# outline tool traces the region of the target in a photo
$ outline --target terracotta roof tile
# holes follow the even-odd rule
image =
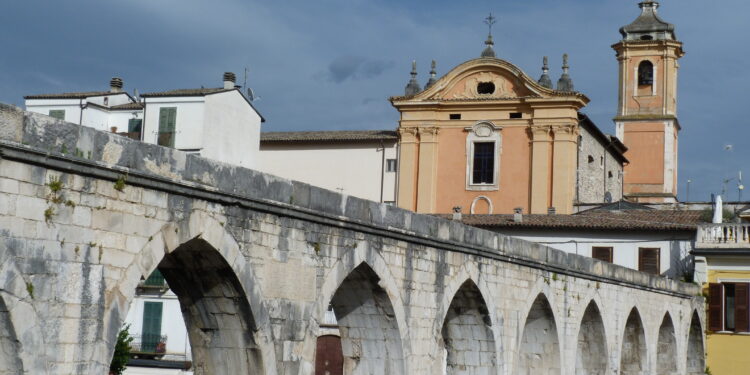
[[[360,142],[385,140],[390,141],[397,141],[398,135],[396,131],[386,130],[364,130],[360,131],[315,131],[293,132],[267,132],[261,133],[261,143],[302,142],[329,142],[362,141]]]
[[[123,94],[123,92],[119,93],[114,93],[110,91],[92,91],[90,92],[72,92],[66,93],[48,94],[30,95],[24,96],[24,99],[84,99],[88,97],[110,95]]]
[[[167,97],[190,96],[202,96],[224,92],[236,90],[235,88],[228,89],[222,88],[198,88],[196,89],[180,89],[164,91],[158,92],[146,93],[139,95],[142,97]]]
[[[593,210],[573,215],[551,215],[529,214],[523,215],[523,221],[519,223],[514,222],[512,214],[478,215],[463,215],[462,220],[464,224],[478,227],[491,228],[520,229],[556,229],[591,230],[655,231],[659,230],[682,231],[691,231],[696,230],[698,224],[703,223],[702,217],[702,211],[648,210],[604,211]],[[453,215],[439,215],[449,219]]]
[[[143,105],[140,103],[135,102],[131,103],[128,103],[119,105],[111,106],[110,109],[113,110],[138,110],[143,109]]]

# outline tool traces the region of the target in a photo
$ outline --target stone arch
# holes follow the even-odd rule
[[[220,221],[204,211],[194,210],[182,222],[165,224],[158,233],[153,235],[124,272],[124,277],[111,293],[113,297],[108,299],[105,318],[110,324],[106,336],[110,358],[116,337],[140,281],[158,268],[179,299],[188,331],[196,372],[202,368],[203,373],[217,373],[212,369],[217,366],[234,373],[253,373],[276,374],[275,352],[270,332],[270,320],[254,272],[242,253],[238,243]]]
[[[490,198],[486,196],[482,195],[483,196],[478,196],[474,198],[471,204],[470,208],[470,212],[472,215],[477,214],[477,211],[478,205],[480,201],[484,201],[487,205],[487,211],[486,213],[484,212],[480,214],[492,214],[493,212],[493,204]]]
[[[365,265],[372,271],[371,276],[378,279],[376,285],[384,291],[392,307],[396,324],[399,329],[399,337],[403,358],[408,357],[410,347],[405,344],[409,342],[409,329],[406,323],[406,317],[399,287],[380,253],[370,247],[367,242],[360,242],[356,248],[344,252],[326,274],[324,281],[320,289],[316,303],[316,310],[313,316],[304,345],[306,361],[301,364],[300,373],[305,373],[314,369],[314,352],[318,334],[319,322],[322,322],[334,296],[349,275],[360,266]],[[403,365],[403,369],[399,373],[408,373],[408,362]]]
[[[605,329],[601,313],[596,302],[592,300],[586,308],[582,317],[577,337],[576,353],[575,374],[580,375],[606,375],[608,366],[608,349]]]
[[[20,271],[12,259],[6,259],[0,267],[0,353],[0,373],[17,374],[47,374],[47,349],[40,325],[40,320],[35,308],[31,302],[32,298]]]
[[[466,280],[454,296],[446,314],[441,331],[442,343],[446,352],[445,369],[445,374],[488,374],[497,373],[497,363],[496,346],[492,326],[490,312],[479,288],[472,280]]]
[[[623,333],[621,350],[620,355],[620,375],[640,375],[648,372],[648,354],[644,326],[638,309],[634,307],[629,314],[627,318]]]
[[[706,363],[705,362],[705,355],[703,335],[703,330],[700,318],[697,311],[694,311],[688,328],[687,345],[687,365],[686,367],[688,375],[701,375],[705,374]]]
[[[658,332],[657,349],[656,353],[657,361],[657,375],[671,375],[677,372],[677,343],[674,325],[670,314],[666,313],[659,328]]]
[[[540,293],[531,305],[524,324],[519,349],[518,369],[516,373],[522,375],[545,374],[561,374],[561,359],[559,335],[554,313],[545,293]]]
[[[344,359],[344,374],[404,374],[404,355],[401,334],[392,303],[387,293],[379,284],[380,278],[368,264],[363,262],[347,275],[334,294],[330,301],[338,323]]]

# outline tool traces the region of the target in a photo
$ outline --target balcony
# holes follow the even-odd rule
[[[167,335],[158,335],[148,334],[146,335],[132,335],[133,340],[130,344],[131,354],[132,357],[136,358],[157,359],[163,357],[166,353]]]
[[[695,248],[698,249],[750,249],[750,224],[705,224],[698,226]]]

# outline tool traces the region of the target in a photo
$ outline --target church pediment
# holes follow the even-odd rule
[[[573,94],[561,92],[543,87],[513,64],[498,58],[481,58],[468,61],[456,67],[429,87],[413,96],[400,97],[392,98],[396,100],[418,101],[451,100],[460,101],[483,100],[497,100],[521,98],[547,98],[565,96],[584,96],[578,93]]]
[[[459,77],[443,89],[433,95],[432,98],[445,100],[458,99],[480,99],[503,98],[513,98],[529,96],[532,93],[526,88],[514,77],[510,77],[502,72],[494,71],[484,71],[474,72],[463,77]]]

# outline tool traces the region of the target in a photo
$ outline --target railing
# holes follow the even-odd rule
[[[165,335],[145,334],[147,335],[132,335],[133,340],[130,344],[131,354],[136,355],[143,355],[160,356],[166,353],[167,336]]]
[[[750,248],[750,224],[706,224],[698,226],[696,242],[696,248]]]

